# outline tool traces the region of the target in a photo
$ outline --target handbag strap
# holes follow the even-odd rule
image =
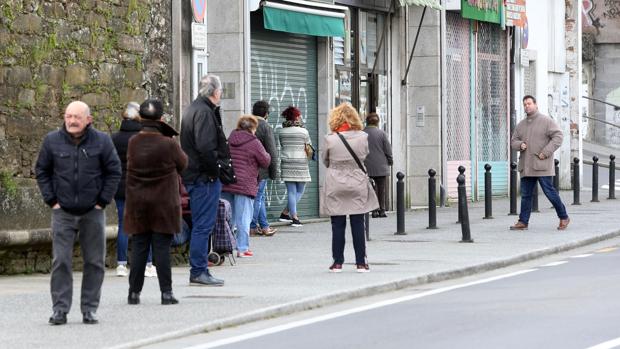
[[[365,168],[349,144],[346,140],[343,135],[338,132],[336,132],[344,144],[345,146],[352,156],[361,170],[366,174],[367,174],[367,172]]]

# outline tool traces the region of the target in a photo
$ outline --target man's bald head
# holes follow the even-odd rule
[[[84,133],[84,129],[92,122],[92,117],[90,114],[90,109],[87,104],[81,101],[72,101],[67,107],[64,115],[65,127],[68,133],[75,137],[80,137]]]

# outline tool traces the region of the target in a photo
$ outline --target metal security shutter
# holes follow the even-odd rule
[[[472,137],[470,131],[470,74],[470,25],[469,20],[463,19],[459,13],[446,12],[446,68],[447,72],[446,95],[447,114],[446,129],[446,180],[448,199],[457,200],[457,185],[458,167],[463,165],[466,169],[465,175],[467,183],[471,183],[472,165],[471,159],[472,155],[471,148]],[[467,184],[467,195],[471,198],[471,185]]]
[[[300,109],[306,127],[309,132],[313,145],[318,149],[317,82],[317,51],[316,38],[312,36],[296,35],[282,32],[266,30],[253,21],[251,37],[251,103],[261,100],[267,101],[271,106],[271,112],[268,121],[273,128],[275,135],[284,120],[280,115],[287,106],[294,105]],[[297,207],[300,218],[317,217],[319,213],[318,163],[310,160],[310,173],[313,180],[306,184],[305,192]],[[266,202],[269,221],[279,217],[280,212],[287,205],[287,196],[285,184],[280,181],[268,181],[266,192]]]
[[[489,163],[492,167],[492,195],[504,196],[508,194],[509,180],[509,133],[508,128],[509,124],[507,86],[508,75],[507,70],[507,40],[505,32],[497,25],[486,23],[479,23],[477,36],[476,99],[477,165],[478,193],[481,198],[484,194],[484,164]]]

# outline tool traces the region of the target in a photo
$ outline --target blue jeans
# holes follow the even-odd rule
[[[117,247],[117,263],[120,264],[126,265],[128,260],[127,252],[128,250],[128,235],[124,231],[123,227],[123,223],[125,200],[123,199],[115,199],[116,207],[117,207],[118,219]],[[147,261],[148,265],[152,263],[152,250],[149,250]]]
[[[234,225],[236,226],[236,232],[237,250],[242,253],[249,250],[249,230],[253,212],[254,212],[254,200],[250,197],[245,195],[222,192],[222,198],[230,203],[231,207]]]
[[[567,219],[568,217],[565,207],[557,191],[553,185],[551,176],[546,176],[544,177],[522,177],[521,180],[521,212],[520,210],[519,220],[525,224],[528,224],[532,207],[532,197],[533,191],[537,182],[540,183],[543,192],[547,198],[552,204],[556,211],[557,215],[560,219]]]
[[[259,186],[256,198],[254,200],[252,222],[251,220],[250,228],[255,229],[258,227],[265,229],[269,228],[269,224],[267,220],[267,215],[265,199],[265,192],[267,181],[268,180],[264,179],[259,181]]]
[[[208,251],[209,237],[215,225],[217,211],[222,185],[218,178],[213,182],[198,181],[193,183],[186,183],[186,188],[190,197],[190,205],[192,213],[192,227],[190,243],[190,276],[195,277],[208,271]]]
[[[306,183],[304,182],[285,182],[287,189],[287,193],[289,216],[293,217],[297,215],[297,204],[301,198],[303,194]]]

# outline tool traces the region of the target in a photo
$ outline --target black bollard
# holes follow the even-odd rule
[[[593,159],[592,172],[592,197],[591,202],[599,202],[598,195],[598,178],[599,166],[598,162],[599,158],[595,155],[592,159]]]
[[[517,215],[517,163],[513,161],[510,165],[511,170],[510,171],[510,210],[509,215]]]
[[[485,170],[485,174],[484,178],[485,182],[485,214],[484,219],[492,219],[492,177],[491,170],[492,166],[488,163],[484,165]]]
[[[615,196],[615,155],[611,154],[613,155],[610,155],[609,176],[609,194],[608,199],[616,199]]]
[[[458,203],[460,215],[460,219],[462,235],[462,239],[460,242],[466,243],[470,243],[474,242],[471,238],[470,228],[468,216],[467,201],[467,197],[465,183],[465,174],[461,174],[457,177],[458,189]]]
[[[428,183],[428,201],[429,223],[427,229],[437,229],[436,222],[436,177],[435,179],[436,171],[433,169],[429,169],[428,172],[429,176]]]
[[[462,206],[458,205],[458,219],[456,223],[457,224],[461,223],[462,212],[461,211],[461,207]],[[459,175],[463,175],[464,177],[464,172],[466,171],[465,167],[461,165],[458,168]],[[457,177],[458,179],[458,176]]]
[[[405,176],[402,172],[398,172],[396,176],[398,180],[397,183],[397,231],[394,235],[406,235],[405,230],[405,206],[404,193],[405,189],[403,180]]]
[[[573,160],[573,201],[572,205],[581,205],[580,202],[580,164],[579,166],[580,159],[576,157]]]
[[[559,161],[558,159],[554,159],[555,169],[555,175],[553,179],[553,184],[557,192],[558,191],[559,193]]]
[[[535,183],[532,194],[532,212],[540,212],[538,202],[538,190],[539,184],[537,183],[539,182]]]

